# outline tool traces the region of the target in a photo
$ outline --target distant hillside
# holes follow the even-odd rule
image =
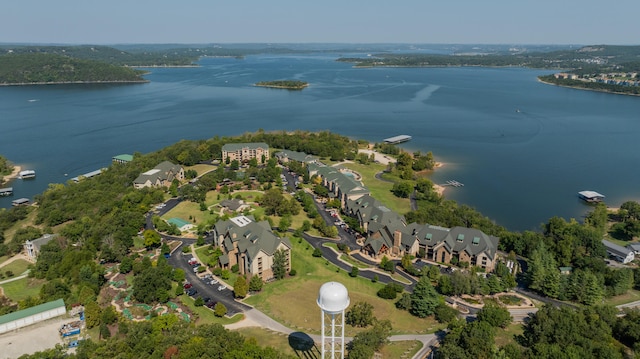
[[[621,46],[598,45],[594,46],[584,46],[578,49],[563,50],[546,52],[518,52],[514,53],[494,52],[487,52],[472,54],[466,53],[458,53],[451,55],[423,54],[413,54],[409,53],[397,54],[383,53],[364,58],[341,58],[337,61],[351,62],[360,67],[385,66],[428,67],[465,66],[514,66],[553,69],[572,69],[576,72],[590,72],[623,71],[631,72],[640,70],[640,46]]]
[[[17,84],[60,83],[85,83],[128,82],[147,82],[141,76],[144,72],[125,67],[112,65],[95,61],[76,59],[60,55],[35,53],[13,54],[0,55],[0,84],[6,85]]]

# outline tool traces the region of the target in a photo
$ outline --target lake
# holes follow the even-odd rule
[[[580,219],[591,208],[577,198],[577,191],[592,190],[605,194],[608,206],[618,206],[625,200],[639,200],[637,180],[640,174],[640,155],[637,138],[640,133],[640,98],[561,88],[539,83],[535,77],[550,71],[515,68],[353,68],[351,64],[336,62],[334,56],[323,54],[304,55],[258,55],[239,60],[228,58],[203,58],[198,68],[153,68],[147,78],[151,83],[131,85],[76,85],[0,87],[0,153],[25,169],[36,169],[37,177],[32,180],[13,180],[14,196],[0,199],[0,207],[10,207],[12,199],[32,196],[45,190],[49,183],[63,183],[71,178],[110,165],[111,157],[119,154],[154,151],[183,139],[203,139],[217,136],[231,136],[259,130],[326,130],[375,142],[399,134],[412,135],[413,139],[400,146],[411,151],[432,151],[437,160],[446,163],[430,177],[436,184],[455,179],[466,186],[446,189],[446,197],[474,207],[493,220],[511,230],[537,229],[552,216]],[[251,86],[257,81],[291,79],[309,82],[310,86],[301,92]]]

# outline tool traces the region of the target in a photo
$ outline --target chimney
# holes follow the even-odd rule
[[[394,238],[393,245],[396,248],[400,248],[401,242],[401,237],[402,235],[400,231],[399,230],[395,230],[397,231],[394,231],[393,240]]]

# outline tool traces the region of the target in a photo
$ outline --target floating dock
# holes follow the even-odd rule
[[[27,198],[20,198],[12,201],[12,206],[16,206],[25,205],[29,204],[30,200]]]
[[[12,187],[8,187],[6,188],[0,188],[0,196],[8,196],[13,194],[13,189]]]
[[[19,172],[19,178],[24,179],[26,179],[35,178],[36,174],[34,170],[24,170]]]
[[[578,194],[579,198],[589,203],[596,203],[600,202],[604,200],[605,196],[599,193],[594,191],[587,190],[585,191],[578,192]]]
[[[397,136],[396,136],[384,139],[383,142],[387,144],[396,144],[404,142],[406,142],[412,139],[412,137],[408,135],[399,135]]]
[[[463,187],[464,185],[464,184],[455,180],[448,180],[447,182],[446,180],[446,185],[456,187]]]
[[[99,169],[82,175],[77,177],[72,178],[71,180],[77,183],[81,181],[79,180],[92,178],[94,177],[101,174],[103,171],[103,169]]]

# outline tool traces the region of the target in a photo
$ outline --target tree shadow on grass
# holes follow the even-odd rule
[[[321,353],[319,349],[316,345],[314,341],[308,334],[301,332],[292,332],[288,337],[289,344],[299,358],[310,359],[316,359],[321,357]]]

